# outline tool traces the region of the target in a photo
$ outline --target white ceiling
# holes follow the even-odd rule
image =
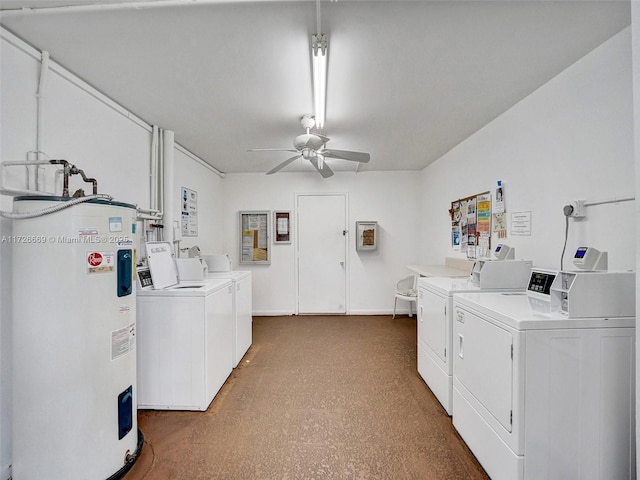
[[[309,44],[311,34],[316,33],[316,1],[157,0],[153,1],[37,0],[1,0],[0,24],[38,49],[47,50],[56,61],[146,121],[174,131],[177,142],[223,172],[265,172],[292,154],[284,152],[246,152],[255,147],[291,147],[294,136],[301,132],[300,116],[313,113]],[[372,160],[358,171],[415,170],[422,169],[630,23],[630,1],[521,0],[501,1],[401,1],[340,0],[320,2],[322,31],[329,35],[329,58],[327,118],[323,133],[331,138],[328,147],[369,152]],[[354,162],[327,160],[334,170],[356,170]],[[311,170],[301,159],[284,170]]]

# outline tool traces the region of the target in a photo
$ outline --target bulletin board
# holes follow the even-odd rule
[[[451,246],[456,249],[466,254],[467,258],[473,259],[488,256],[491,251],[491,193],[487,191],[482,193],[462,198],[451,202],[450,214],[451,220]]]
[[[270,225],[271,211],[239,211],[239,217],[240,239],[240,264],[270,264],[270,245],[269,241],[270,233]]]

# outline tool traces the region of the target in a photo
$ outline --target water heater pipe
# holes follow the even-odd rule
[[[63,165],[64,170],[63,183],[63,197],[69,197],[69,175],[80,174],[82,178],[85,182],[93,184],[93,189],[92,194],[95,195],[97,194],[97,180],[86,176],[83,170],[79,169],[74,165],[70,164],[68,161],[62,159],[50,160],[49,163],[54,165],[58,164]]]
[[[50,214],[73,206],[82,203],[92,200],[97,199],[110,201],[114,199],[112,196],[104,194],[96,194],[96,195],[74,198],[68,201],[59,203],[50,207],[35,211],[19,213],[0,211],[0,216],[14,220],[34,218]]]

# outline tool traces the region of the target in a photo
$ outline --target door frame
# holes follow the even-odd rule
[[[348,247],[351,236],[349,226],[349,199],[348,192],[314,192],[302,193],[296,192],[294,202],[294,216],[296,223],[294,230],[294,252],[295,258],[294,265],[295,299],[295,315],[299,315],[299,242],[298,201],[300,197],[315,196],[343,196],[345,203],[345,226],[346,234],[344,235],[345,261],[345,315],[350,315],[350,250]]]

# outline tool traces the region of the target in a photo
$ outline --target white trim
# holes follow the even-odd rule
[[[348,315],[357,316],[368,316],[366,315],[375,316],[390,316],[394,313],[392,309],[373,310],[358,309],[356,310],[352,310]],[[399,309],[396,310],[396,317],[401,316],[408,316],[409,312],[408,308],[403,309],[405,310]],[[416,313],[412,311],[412,319],[417,319]]]
[[[290,310],[266,310],[262,311],[254,311],[252,312],[252,316],[292,316],[297,314],[294,311]]]
[[[202,166],[210,170],[219,176],[220,178],[224,178],[227,174],[217,169],[194,154],[188,150],[184,147],[178,144],[175,144],[175,148],[179,151],[186,155],[193,160],[198,163]]]

